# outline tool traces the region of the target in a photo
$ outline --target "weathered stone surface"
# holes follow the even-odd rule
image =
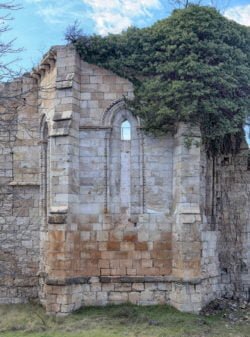
[[[249,150],[242,148],[239,155],[218,157],[214,163],[206,157],[202,147],[192,146],[188,149],[185,145],[185,138],[188,134],[189,126],[180,124],[175,135],[157,137],[144,133],[139,120],[128,111],[124,103],[123,97],[133,98],[133,86],[129,81],[97,66],[84,63],[71,46],[64,47],[56,46],[46,57],[46,66],[42,65],[29,77],[25,77],[1,88],[5,95],[15,91],[21,95],[21,100],[10,100],[0,107],[0,248],[0,303],[21,303],[37,296],[50,314],[64,315],[84,305],[104,305],[112,303],[130,302],[143,305],[169,303],[184,311],[198,312],[210,300],[225,295],[248,299],[250,286],[250,255],[249,184],[250,180],[249,159]],[[200,130],[194,127],[193,132],[196,141],[200,141]],[[126,120],[128,126],[126,138],[122,126]]]

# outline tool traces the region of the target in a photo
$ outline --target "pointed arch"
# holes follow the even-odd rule
[[[137,127],[140,127],[140,121],[139,117],[137,117],[133,116],[131,112],[127,109],[125,102],[126,101],[122,98],[113,102],[104,112],[102,118],[102,125],[108,127],[112,127],[114,123],[114,119],[116,119],[116,115],[119,114],[124,119],[123,121],[127,119],[130,123],[131,122],[130,118],[134,119],[134,125],[135,123]],[[129,116],[129,119],[126,117]]]

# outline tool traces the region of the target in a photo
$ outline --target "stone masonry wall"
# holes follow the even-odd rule
[[[120,100],[123,94],[130,97],[132,93],[132,86],[128,81],[100,68],[81,62],[81,78],[72,72],[74,64],[78,64],[72,53],[68,57],[68,68],[72,75],[73,83],[77,83],[81,80],[81,92],[78,91],[78,84],[72,84],[72,89],[61,86],[57,92],[57,97],[70,97],[70,93],[78,99],[81,113],[80,118],[80,138],[79,145],[80,155],[79,170],[80,184],[78,213],[73,216],[74,228],[72,223],[64,231],[62,226],[50,223],[48,237],[50,248],[46,254],[50,260],[53,255],[53,260],[47,264],[46,269],[52,279],[56,275],[68,277],[96,275],[106,275],[116,276],[127,275],[169,275],[171,271],[171,219],[169,212],[171,206],[172,184],[172,138],[165,138],[158,140],[147,137],[143,140],[139,138],[139,124],[134,125],[133,138],[131,145],[131,156],[132,183],[136,193],[133,193],[132,208],[131,213],[121,217],[122,209],[112,209],[113,196],[115,192],[111,190],[113,185],[108,184],[118,172],[113,170],[115,165],[120,165],[120,153],[114,163],[115,153],[112,153],[113,143],[120,147],[120,125],[114,127],[119,138],[113,139],[110,131],[113,121],[109,122],[108,112],[115,100]],[[69,256],[68,262],[60,257],[65,250],[64,246],[72,250],[73,261]],[[59,200],[59,186],[53,188],[55,199],[51,195],[52,209],[55,204],[52,199]],[[55,140],[60,147],[65,138],[57,134]],[[67,200],[65,195],[65,199],[60,199],[59,207],[65,207]],[[56,178],[54,168],[51,172],[51,186]],[[115,116],[123,113],[127,114],[122,106]],[[142,213],[144,208],[149,208],[147,214]],[[66,155],[61,152],[60,157],[64,159]],[[65,77],[69,76],[64,68]],[[145,164],[145,173],[141,173]],[[163,180],[167,174],[169,179]],[[52,161],[56,158],[51,154]],[[165,142],[170,143],[166,148]],[[53,135],[50,138],[53,143]],[[144,190],[144,196],[140,191]]]
[[[37,297],[38,283],[38,279],[36,275],[39,265],[39,232],[40,228],[39,213],[39,151],[37,150],[39,138],[39,117],[37,111],[37,99],[36,82],[33,78],[27,77],[22,77],[11,84],[7,84],[2,88],[1,96],[8,99],[1,98],[0,125],[0,227],[0,303],[17,303],[27,301],[28,299]]]
[[[138,122],[127,112],[119,101],[123,96],[132,97],[132,86],[127,80],[121,78],[106,70],[81,62],[81,91],[80,172],[80,213],[79,217],[80,267],[78,274],[104,276],[167,275],[171,274],[171,223],[170,216],[166,217],[167,211],[171,207],[172,185],[172,138],[157,139],[143,135],[140,131]],[[122,172],[124,163],[122,158],[121,123],[125,120],[130,120],[132,136],[130,143],[130,165]],[[122,179],[126,176],[128,169],[131,175],[126,178],[131,186],[127,200],[130,200],[130,211],[123,210],[121,194],[124,200],[127,192],[121,190]]]
[[[144,202],[141,207],[137,205],[136,212],[122,215],[122,211],[119,207],[110,213],[111,201],[105,201],[107,193],[114,194],[113,185],[107,187],[107,181],[111,180],[116,171],[112,171],[112,165],[109,161],[105,171],[106,160],[105,153],[105,131],[85,130],[81,132],[80,173],[81,192],[80,197],[80,219],[79,231],[81,262],[81,274],[108,275],[118,276],[125,275],[167,275],[171,273],[172,258],[171,249],[171,218],[167,212],[171,206],[172,166],[171,139],[164,138],[161,142],[147,138],[143,141],[147,144],[144,148],[144,186],[140,187],[144,190]],[[117,154],[116,159],[119,168],[122,164],[121,157]],[[118,173],[116,180],[120,196],[120,182]],[[169,146],[167,152],[162,144],[169,142]],[[136,197],[136,192],[132,185],[132,195]],[[140,213],[140,208],[147,209],[144,213]],[[110,175],[110,179],[106,176],[107,170]],[[133,163],[138,159],[135,154]],[[138,168],[137,175],[142,172]],[[155,167],[158,162],[158,169]],[[169,179],[164,179],[167,175]]]
[[[249,300],[249,268],[250,264],[249,255],[249,225],[250,221],[249,206],[250,197],[249,192],[249,151],[243,142],[240,152],[236,155],[226,155],[212,159],[204,158],[202,171],[203,183],[203,190],[202,188],[204,211],[202,233],[202,242],[203,246],[202,255],[202,274],[209,280],[207,289],[204,293],[204,298],[210,299],[223,296],[232,297],[239,299]]]
[[[50,294],[49,299],[49,303],[47,306],[48,313],[60,315],[64,315],[75,310],[80,307],[85,306],[104,306],[110,304],[120,304],[129,302],[134,304],[141,305],[165,304],[170,302],[169,297],[172,287],[172,283],[161,278],[157,281],[149,278],[139,278],[129,279],[123,278],[103,279],[101,283],[99,277],[89,277],[78,280],[78,284],[51,284],[46,286],[46,291]]]
[[[224,156],[218,159],[216,164],[216,177],[215,196],[216,200],[215,204],[216,210],[217,227],[219,232],[219,265],[225,280],[229,284],[228,295],[237,298],[243,298],[246,300],[250,300],[250,275],[249,271],[250,265],[250,256],[249,252],[250,236],[250,162],[250,152],[244,143],[240,153],[235,156]]]

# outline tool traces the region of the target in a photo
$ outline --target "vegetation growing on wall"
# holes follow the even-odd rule
[[[74,44],[83,59],[89,63],[93,63],[111,70],[120,76],[128,78],[135,85],[135,99],[129,103],[131,110],[143,119],[146,130],[153,132],[167,132],[175,130],[177,123],[181,121],[201,126],[202,138],[208,153],[213,155],[237,150],[242,138],[242,127],[250,108],[250,28],[242,26],[225,18],[216,9],[195,5],[191,5],[184,9],[175,10],[169,18],[157,22],[152,27],[140,29],[132,27],[118,35],[111,34],[104,37],[96,35],[90,36],[82,35],[74,28],[69,29],[65,37]]]

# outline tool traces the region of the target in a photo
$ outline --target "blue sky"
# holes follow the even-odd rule
[[[172,8],[168,3],[172,1],[160,0],[24,0],[19,1],[23,8],[13,13],[14,20],[10,24],[13,29],[4,36],[7,38],[16,38],[15,46],[24,48],[19,63],[25,70],[29,70],[38,64],[41,59],[43,54],[53,45],[64,44],[64,33],[67,26],[77,20],[79,21],[84,32],[88,34],[95,33],[104,35],[110,32],[117,33],[131,25],[139,27],[149,26],[156,21],[170,15]],[[250,0],[204,0],[204,4],[208,4],[215,3],[222,13],[229,18],[234,20],[242,24],[250,26]]]

